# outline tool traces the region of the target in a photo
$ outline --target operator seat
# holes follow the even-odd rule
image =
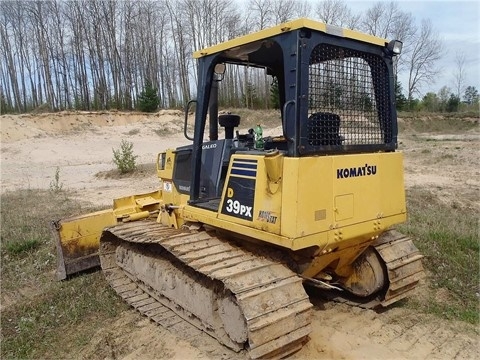
[[[343,137],[339,135],[340,123],[340,116],[334,113],[324,112],[316,112],[309,116],[307,124],[308,138],[310,145],[316,146],[329,145],[342,145]]]

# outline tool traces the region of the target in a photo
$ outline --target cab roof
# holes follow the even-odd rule
[[[217,53],[271,37],[282,33],[304,28],[322,32],[328,34],[352,39],[381,46],[385,46],[388,40],[356,31],[327,24],[306,18],[301,18],[296,20],[291,21],[253,33],[235,38],[225,42],[200,50],[193,53],[193,58],[198,58]]]

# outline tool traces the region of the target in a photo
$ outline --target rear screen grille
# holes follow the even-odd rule
[[[330,145],[378,145],[392,142],[392,128],[389,105],[388,70],[382,58],[376,55],[339,47],[328,44],[320,44],[314,48],[311,54],[309,64],[309,83],[307,137],[308,144],[313,147]]]

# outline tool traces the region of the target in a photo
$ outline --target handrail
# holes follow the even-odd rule
[[[185,112],[184,131],[184,136],[189,140],[194,141],[194,138],[189,136],[187,132],[188,115],[188,111],[192,103],[196,103],[197,101],[196,99],[192,99],[186,104],[185,108]]]

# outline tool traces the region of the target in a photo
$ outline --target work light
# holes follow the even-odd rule
[[[398,40],[393,40],[388,43],[387,48],[393,55],[400,55],[400,54],[402,50],[403,42]]]

